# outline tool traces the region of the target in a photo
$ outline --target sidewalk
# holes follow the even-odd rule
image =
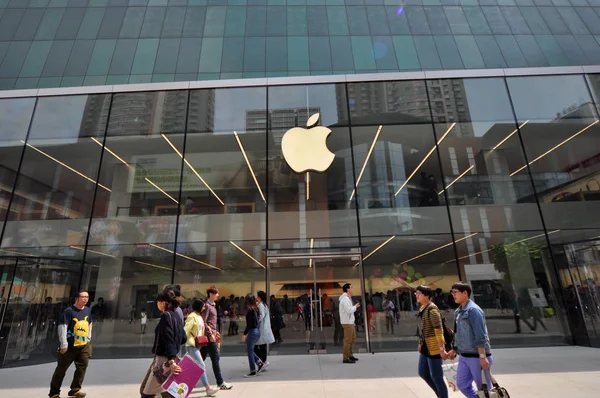
[[[340,355],[306,356],[271,356],[269,371],[256,378],[244,379],[242,375],[248,371],[247,359],[243,357],[227,357],[220,359],[225,379],[235,386],[231,391],[220,391],[218,396],[224,398],[245,398],[268,397],[284,394],[286,398],[304,398],[402,397],[436,398],[424,382],[416,376],[417,353],[412,353],[359,354],[360,362],[354,365],[342,364]],[[548,397],[597,398],[600,390],[600,350],[580,347],[553,347],[551,348],[499,349],[494,351],[495,362],[494,373],[501,384],[507,388],[512,397]],[[92,360],[88,369],[85,386],[88,397],[138,397],[139,383],[150,363],[149,359]],[[49,383],[55,364],[48,364],[17,368],[0,369],[0,396],[13,396],[42,397],[47,396]],[[63,393],[67,393],[73,370],[73,366],[65,379]],[[192,393],[193,398],[206,396],[203,389]],[[214,383],[214,377],[209,363],[208,368],[209,380]],[[450,397],[462,397],[461,393],[451,393]]]

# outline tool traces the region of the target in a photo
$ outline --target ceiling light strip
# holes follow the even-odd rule
[[[511,137],[519,131],[519,129],[521,129],[530,121],[528,120],[527,120],[511,133],[502,140],[491,149],[488,153],[488,155],[492,152],[498,148]]]
[[[308,201],[310,198],[310,172],[307,172],[305,177],[306,179],[306,200]]]
[[[586,131],[590,128],[596,124],[600,122],[600,120],[597,120],[584,128],[547,151],[536,158],[510,174],[511,177],[518,173],[524,169],[528,166],[539,160],[550,153],[576,137]]]
[[[311,238],[310,243],[310,251],[312,255],[312,250],[314,246],[314,238]],[[309,261],[309,268],[312,268],[313,262],[313,258],[311,257]]]
[[[360,173],[357,179],[355,187],[350,197],[349,201],[352,201],[364,172],[371,156],[379,136],[382,129],[382,125],[380,125],[373,140],[370,148],[366,157]]]
[[[436,145],[434,145],[424,158],[410,175],[405,181],[395,194],[395,196],[397,196],[403,188],[407,185],[410,180],[417,172],[420,168],[425,162],[431,154],[435,151],[436,147]],[[442,137],[438,140],[437,145],[438,147],[441,143],[456,125],[456,122],[449,127]]]
[[[131,168],[132,166],[125,161],[114,152],[107,147],[105,146],[103,146],[103,144],[95,138],[93,137],[91,137],[92,140],[102,147],[113,156],[121,162],[127,166]]]
[[[170,268],[165,267],[157,265],[136,260],[134,263],[140,264],[148,266],[165,270],[172,271],[172,269]]]
[[[256,263],[262,267],[266,269],[266,267],[252,256],[239,246],[235,243],[233,241],[229,241],[231,244],[248,257]]]
[[[446,190],[449,188],[456,182],[460,179],[471,170],[473,169],[475,165],[472,165],[462,173],[448,185],[437,194],[440,195]]]
[[[27,143],[26,145],[31,148],[62,166],[77,174],[82,177],[95,184],[110,192],[112,192],[111,190],[103,185],[98,183],[94,180],[75,169],[62,162],[41,150],[32,145]],[[21,140],[22,143],[25,144],[25,142]]]
[[[87,251],[88,252],[92,253],[109,257],[114,258],[115,258],[115,256],[102,252],[92,250],[88,248]],[[70,248],[73,249],[84,251],[86,251],[85,248],[79,246],[75,246],[71,245]]]
[[[479,233],[474,233],[459,239],[453,242],[448,243],[437,248],[431,250],[427,252],[421,254],[403,262],[399,265],[403,265],[409,262],[442,249],[446,247],[450,246],[454,243],[457,243],[461,241],[469,238],[478,234]]]
[[[152,185],[158,190],[162,192],[165,195],[172,200],[177,204],[179,204],[180,203],[165,191],[149,179],[146,177],[145,176],[145,180]]]
[[[257,187],[264,202],[266,203],[266,199],[259,184],[256,176],[249,160],[245,150],[239,137],[237,133],[234,130],[234,134],[241,151],[245,160],[254,180]]]
[[[37,255],[25,253],[10,250],[6,249],[0,249],[0,251],[12,254],[16,254],[20,255],[29,256],[35,257]]]
[[[166,248],[152,243],[148,244],[152,247],[162,250],[180,257],[185,258],[191,261],[210,267],[219,270],[223,270],[220,268],[193,258],[180,253],[176,253],[172,250]]]
[[[185,163],[194,173],[209,190],[217,199],[221,204],[223,206],[225,205],[223,201],[221,199],[201,176],[196,170],[190,163],[187,159],[184,158],[182,154],[169,139],[165,134],[161,134],[161,135],[178,155],[183,159]]]

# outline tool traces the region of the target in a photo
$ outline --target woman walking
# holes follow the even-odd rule
[[[246,315],[246,326],[241,341],[246,343],[246,347],[250,369],[250,373],[246,374],[245,377],[252,377],[257,376],[260,371],[263,370],[264,365],[260,358],[255,354],[254,349],[256,343],[260,337],[258,308],[256,299],[254,295],[250,293],[246,297],[247,312]]]
[[[417,301],[421,304],[419,315],[421,319],[421,324],[419,330],[419,341],[418,350],[420,354],[418,369],[419,376],[429,385],[439,398],[448,398],[448,390],[443,375],[442,365],[444,360],[448,358],[445,348],[444,334],[441,314],[438,308],[431,300],[433,292],[431,288],[427,286],[418,286],[415,293]]]
[[[187,316],[184,329],[185,329],[187,341],[186,342],[186,351],[199,366],[205,371],[202,375],[200,380],[206,391],[207,396],[212,397],[216,396],[218,389],[216,388],[212,388],[208,381],[206,370],[206,367],[201,355],[200,350],[196,345],[198,335],[199,336],[205,336],[205,326],[204,321],[201,315],[204,308],[204,300],[196,299],[192,304],[192,312]]]
[[[186,339],[186,335],[182,321],[175,311],[180,304],[173,290],[165,290],[158,294],[156,299],[158,308],[162,313],[155,330],[155,337],[152,352],[155,356],[151,366],[142,385],[141,398],[153,398],[157,394],[163,392],[162,383],[154,376],[153,371],[156,367],[161,368],[165,363],[172,374],[178,374],[182,370],[175,362],[181,345],[185,343]]]
[[[266,292],[260,290],[257,295],[258,296],[257,300],[258,304],[259,316],[258,320],[259,326],[260,336],[256,344],[254,351],[263,363],[264,365],[262,370],[266,371],[269,364],[267,359],[268,353],[268,344],[273,344],[275,340],[273,333],[271,329],[270,312],[266,302],[267,298]]]

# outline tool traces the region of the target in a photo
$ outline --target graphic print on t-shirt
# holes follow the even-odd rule
[[[89,331],[89,327],[88,316],[85,316],[83,320],[80,320],[76,318],[72,320],[74,323],[73,328],[68,330],[67,334],[67,338],[73,338],[73,346],[76,347],[86,345],[88,342]]]

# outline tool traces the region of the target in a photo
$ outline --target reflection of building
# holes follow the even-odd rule
[[[459,79],[453,80],[444,79],[440,80],[428,80],[426,85],[419,81],[398,83],[392,82],[373,84],[368,83],[348,85],[348,105],[350,109],[350,117],[355,118],[388,113],[399,113],[419,118],[429,119],[431,114],[435,123],[449,123],[469,120],[470,116],[465,87],[463,81]],[[336,94],[338,109],[344,109],[345,90],[344,86],[337,86]],[[460,125],[460,136],[464,137],[473,136],[474,132],[470,124]],[[428,102],[428,94],[431,100],[431,111]],[[340,114],[340,120],[344,120]]]
[[[314,114],[320,112],[320,107],[309,107],[305,108],[297,108],[269,110],[266,114],[264,110],[246,111],[246,131],[267,131],[268,127],[273,138],[275,145],[279,146],[282,138],[286,131],[293,127],[304,127],[309,117]]]

